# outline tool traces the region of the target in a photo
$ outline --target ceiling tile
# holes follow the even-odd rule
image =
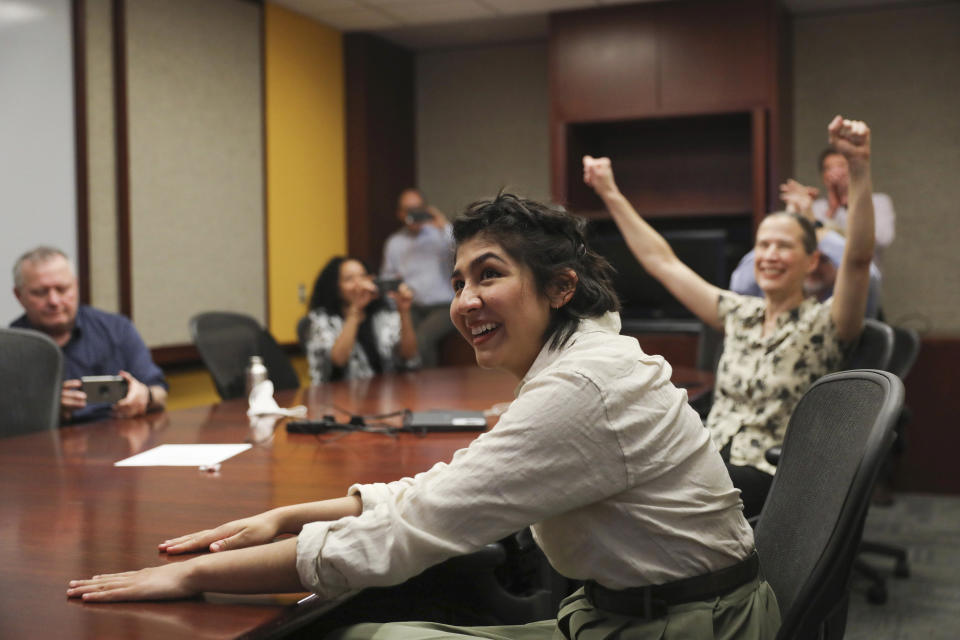
[[[544,13],[582,8],[597,7],[597,0],[480,0],[485,4],[490,6],[500,13],[506,15],[513,15],[535,13]]]
[[[491,9],[473,0],[460,0],[453,2],[446,0],[430,0],[422,2],[386,2],[378,6],[378,10],[392,16],[402,24],[409,25],[417,25],[480,19],[494,17],[498,14]]]
[[[376,8],[360,7],[335,9],[320,11],[308,15],[319,21],[342,31],[375,30],[400,26],[404,24],[391,15]]]

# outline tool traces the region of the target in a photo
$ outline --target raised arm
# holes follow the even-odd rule
[[[604,203],[625,239],[630,250],[646,270],[659,281],[686,307],[708,325],[717,329],[722,329],[717,307],[718,297],[722,290],[706,281],[679,259],[664,238],[645,221],[641,217],[619,190],[614,180],[611,163],[608,158],[594,158],[586,155],[583,159],[585,183],[593,188]]]
[[[847,232],[845,249],[838,273],[831,312],[839,339],[849,341],[858,337],[862,329],[869,288],[870,264],[873,257],[875,240],[870,161],[871,142],[869,129],[864,122],[843,119],[838,114],[828,126],[829,141],[848,160],[850,180],[848,196]]]
[[[417,356],[418,346],[411,314],[411,308],[413,300],[413,292],[405,283],[401,283],[397,291],[388,294],[394,302],[400,317],[400,339],[397,349],[399,356],[405,360],[411,360]]]

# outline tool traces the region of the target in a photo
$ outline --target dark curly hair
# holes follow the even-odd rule
[[[318,275],[314,284],[309,304],[309,310],[322,309],[333,315],[342,316],[342,309],[344,301],[340,294],[339,284],[340,270],[343,263],[349,261],[356,261],[363,265],[367,273],[371,273],[369,266],[361,259],[348,256],[335,256],[329,260]],[[382,298],[377,298],[370,302],[366,309],[368,316],[384,307],[384,302]]]
[[[367,273],[371,273],[369,266],[361,259],[348,256],[335,256],[329,260],[320,272],[315,281],[309,304],[309,311],[321,309],[329,315],[342,316],[344,301],[340,294],[339,281],[341,266],[348,261],[356,261],[363,265]],[[381,298],[376,298],[367,305],[365,317],[357,331],[357,340],[365,352],[372,369],[378,373],[382,372],[382,364],[377,346],[376,338],[373,332],[372,315],[385,307],[385,301]],[[342,379],[343,371],[335,368],[331,380]]]
[[[466,241],[479,235],[498,243],[511,258],[531,270],[538,294],[546,297],[549,286],[562,279],[567,268],[575,272],[578,280],[573,296],[567,304],[553,311],[544,338],[549,339],[551,349],[562,347],[576,329],[580,319],[599,316],[609,311],[619,311],[620,304],[612,284],[612,267],[606,260],[587,246],[584,235],[585,221],[568,213],[564,209],[500,192],[495,199],[475,202],[453,223],[453,234],[458,247]]]

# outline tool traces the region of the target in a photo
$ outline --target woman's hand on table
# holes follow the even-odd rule
[[[71,598],[81,598],[86,602],[109,602],[139,600],[161,600],[186,598],[199,594],[200,590],[191,586],[192,562],[179,562],[160,566],[122,573],[97,575],[85,580],[73,580],[69,582],[67,596]]]
[[[188,534],[162,542],[158,545],[159,551],[171,554],[179,554],[206,550],[216,552],[258,545],[272,541],[280,532],[281,525],[279,515],[273,510],[258,515],[229,522],[215,528]]]

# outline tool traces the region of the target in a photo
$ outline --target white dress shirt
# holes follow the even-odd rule
[[[874,209],[875,231],[875,261],[882,270],[882,257],[885,249],[893,242],[895,235],[895,214],[891,199],[888,195],[881,193],[873,193],[872,198]],[[835,212],[833,218],[828,217],[829,204],[826,198],[817,198],[812,204],[812,210],[815,218],[827,225],[836,227],[841,233],[845,233],[846,228],[847,208],[840,205]]]
[[[686,392],[670,384],[671,367],[660,357],[644,354],[635,339],[619,335],[619,314],[611,313],[583,321],[565,346],[554,351],[545,345],[517,389],[517,396],[495,427],[455,454],[449,464],[439,463],[426,472],[387,484],[354,485],[349,492],[362,496],[362,515],[306,525],[299,535],[297,567],[303,586],[328,599],[350,589],[396,584],[451,556],[468,553],[528,525],[553,566],[563,575],[577,579],[592,579],[611,589],[656,584],[720,569],[743,559],[753,547],[752,531],[742,516],[742,505],[719,455],[695,412],[687,404]]]

